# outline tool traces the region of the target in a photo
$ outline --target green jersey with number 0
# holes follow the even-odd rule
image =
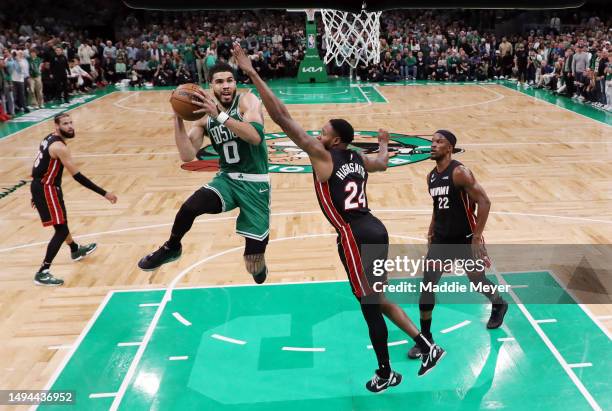
[[[206,122],[205,132],[210,138],[213,147],[220,157],[219,163],[221,172],[232,173],[257,174],[268,174],[268,155],[265,140],[262,133],[262,139],[261,143],[256,145],[250,144],[238,137],[228,128],[209,116]],[[232,118],[240,121],[244,121],[239,110],[239,103],[241,94],[237,94],[227,114]]]

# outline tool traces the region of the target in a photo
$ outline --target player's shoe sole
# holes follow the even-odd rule
[[[159,265],[155,267],[149,268],[142,268],[139,263],[139,268],[143,271],[148,271],[146,272],[153,271],[154,271],[158,269],[162,266],[166,264],[177,260],[182,256],[178,255],[180,256],[173,257],[165,261]]]

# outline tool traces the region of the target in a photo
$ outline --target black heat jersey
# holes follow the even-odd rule
[[[319,182],[314,174],[316,193],[321,207],[326,217],[337,230],[340,225],[348,224],[370,213],[367,201],[366,188],[368,176],[362,157],[353,150],[345,149],[330,149],[333,162],[333,171],[329,180],[324,183]]]
[[[330,149],[333,162],[333,172],[329,180],[324,183],[318,181],[315,174],[314,179],[315,188],[320,206],[325,216],[338,233],[337,243],[339,255],[348,277],[353,292],[358,299],[374,294],[373,284],[378,281],[386,281],[386,274],[382,276],[373,276],[373,269],[374,259],[387,259],[388,249],[388,236],[385,226],[369,212],[366,191],[368,175],[361,156],[354,151],[346,149]],[[372,244],[383,245],[365,255],[362,254],[362,246]]]
[[[452,177],[454,169],[463,164],[453,159],[446,169],[439,174],[435,166],[428,176],[428,185],[430,194],[433,200],[434,220],[434,238],[438,241],[446,239],[453,239],[460,243],[459,240],[471,239],[476,223],[475,212],[476,214],[476,204],[472,202],[466,192],[462,189],[454,185]]]
[[[63,140],[58,136],[54,134],[50,134],[41,141],[39,148],[39,152],[35,160],[32,172],[33,179],[40,181],[40,183],[47,185],[61,186],[62,174],[64,168],[60,160],[51,158],[49,151],[49,146],[58,141],[63,143]]]

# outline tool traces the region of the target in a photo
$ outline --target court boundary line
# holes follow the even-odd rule
[[[30,128],[43,124],[48,121],[53,120],[53,116],[48,118],[30,125],[24,128],[9,134],[5,136],[0,136],[0,143],[11,138],[20,133]],[[85,102],[78,105],[77,106],[59,113],[58,114],[62,113],[66,113],[75,110],[93,102],[98,101],[106,97],[114,94],[119,91],[115,90],[103,95]]]
[[[141,292],[152,292],[167,291],[169,288],[139,288],[137,289],[128,289],[112,290],[108,291],[104,298],[90,319],[69,351],[56,369],[45,387],[46,390],[50,390],[59,377],[74,354],[114,294],[120,293]],[[539,274],[544,273],[549,275],[555,279],[560,287],[572,298],[577,305],[581,305],[569,291],[558,280],[553,274],[551,270],[534,269],[533,271],[519,271],[499,272],[495,269],[491,275],[497,276],[499,282],[500,276],[526,273]],[[235,287],[252,287],[263,286],[256,284],[249,283],[245,284],[228,284],[224,285],[216,284],[181,287],[176,287],[175,290],[184,290]],[[333,279],[331,280],[322,280],[268,283],[262,285],[264,286],[272,286],[295,285],[348,282],[348,279]],[[241,246],[225,250],[210,257],[210,259],[218,257],[243,248],[245,247]],[[320,234],[317,236],[330,236],[336,234]],[[588,311],[584,311],[593,321],[593,318]],[[30,407],[30,410],[36,410],[38,405]],[[159,307],[162,303],[154,303]],[[601,328],[600,324],[594,321],[597,325]],[[606,329],[601,330],[607,334]],[[502,281],[507,284],[502,276]],[[514,339],[514,337],[504,337]],[[139,348],[143,346],[142,342]]]
[[[578,377],[554,344],[543,330],[538,322],[531,314],[514,291],[510,287],[507,293],[514,301],[516,305],[549,350],[562,368],[591,407],[593,410],[601,411],[602,409],[582,382]],[[492,271],[497,278],[500,284],[508,284],[503,277],[501,273],[498,272],[494,265],[492,265]],[[560,287],[566,292],[565,287]],[[575,299],[574,303],[578,303]],[[567,294],[574,298],[569,293]]]
[[[585,304],[580,302],[573,292],[566,288],[559,278],[552,269],[548,271],[550,275],[555,281],[574,301],[585,313],[602,331],[608,338],[610,340],[612,340],[612,335],[610,332],[592,312]]]
[[[50,390],[61,374],[70,360],[73,356],[99,317],[114,294],[113,290],[107,292],[104,298],[75,341],[72,345],[71,349],[66,353],[58,366],[45,386],[43,390]],[[39,405],[35,405],[30,408],[30,410],[37,410]]]
[[[510,84],[497,83],[498,85],[510,90],[511,90],[520,95],[525,96],[533,100],[545,103],[553,106],[560,109],[567,111],[585,118],[598,124],[600,124],[610,128],[612,126],[606,122],[595,119],[583,114],[578,112],[561,106],[556,104],[537,97],[522,92],[518,90]],[[576,103],[572,101],[573,104],[578,104]]]

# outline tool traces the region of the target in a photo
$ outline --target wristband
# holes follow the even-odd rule
[[[228,114],[224,112],[220,112],[216,119],[216,121],[223,125],[226,121],[230,118]]]

